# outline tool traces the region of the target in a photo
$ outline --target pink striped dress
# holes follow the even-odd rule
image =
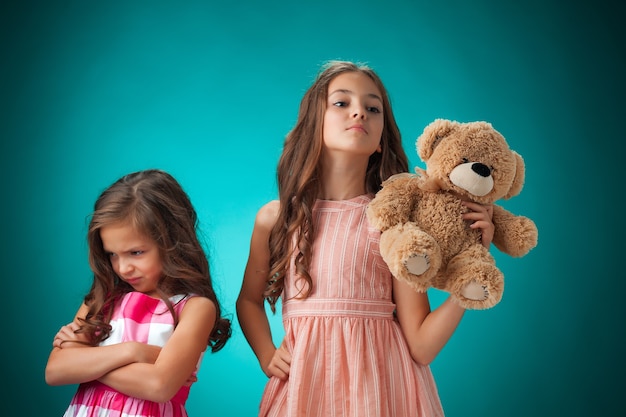
[[[186,417],[185,403],[189,393],[190,386],[183,386],[169,402],[159,403],[140,399],[123,394],[106,385],[96,381],[80,384],[63,417],[88,417],[92,416],[105,417]],[[112,330],[110,337],[103,341],[101,345],[109,345],[126,341],[135,341],[163,347],[174,331],[174,323],[173,318],[166,305],[162,300],[153,298],[140,292],[130,292],[124,296],[120,303],[116,306],[111,320]],[[180,314],[189,297],[181,295],[170,298],[176,312]],[[198,367],[202,359],[202,355],[198,363]]]
[[[365,213],[366,207],[373,196],[365,195],[342,201],[318,200],[313,209],[315,232],[312,264],[310,270],[314,286],[308,299],[295,299],[303,283],[294,278],[294,264],[287,278],[283,295],[283,320],[286,344],[293,356],[288,381],[271,378],[265,388],[260,407],[260,416],[283,417],[367,417],[444,416],[434,380],[429,367],[419,365],[413,361],[400,328],[393,316],[395,306],[392,300],[392,277],[379,252],[380,232],[369,226]]]

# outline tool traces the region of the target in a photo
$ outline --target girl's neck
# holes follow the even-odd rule
[[[346,200],[365,194],[366,190],[365,185],[365,176],[366,166],[361,167],[355,164],[348,167],[340,167],[336,166],[323,169],[319,199],[339,201]]]

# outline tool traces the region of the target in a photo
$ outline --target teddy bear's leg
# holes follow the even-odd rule
[[[411,222],[394,226],[381,234],[380,243],[380,253],[393,275],[398,279],[406,282],[417,291],[425,292],[431,285],[431,281],[441,266],[441,249],[435,240],[429,235],[420,229],[415,223]]]
[[[486,309],[492,307],[501,300],[504,284],[503,274],[495,265],[493,258],[482,245],[475,245],[462,252],[450,261],[446,273],[448,280],[447,289],[455,298],[459,305],[467,309]]]
[[[468,299],[478,301],[483,301],[487,299],[489,295],[489,293],[486,286],[476,281],[471,281],[462,288],[461,293],[462,296]]]

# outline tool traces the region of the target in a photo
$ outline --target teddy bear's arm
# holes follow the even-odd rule
[[[502,207],[494,204],[493,207],[493,222],[495,226],[495,230],[493,240],[494,245],[501,251],[514,257],[520,257],[525,255],[537,245],[538,231],[534,222],[529,218],[522,216],[516,216]]]
[[[419,196],[420,192],[416,178],[407,176],[394,179],[383,184],[383,188],[377,193],[375,197],[368,205],[367,214],[370,224],[379,230],[383,231],[395,225],[405,223],[410,220],[410,215]]]

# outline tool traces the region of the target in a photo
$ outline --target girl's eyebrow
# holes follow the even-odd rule
[[[337,93],[353,94],[354,93],[350,90],[346,89],[338,89],[329,93],[329,97]],[[366,96],[379,100],[381,102],[382,102],[382,98],[377,95],[378,94],[372,93],[367,93]]]

